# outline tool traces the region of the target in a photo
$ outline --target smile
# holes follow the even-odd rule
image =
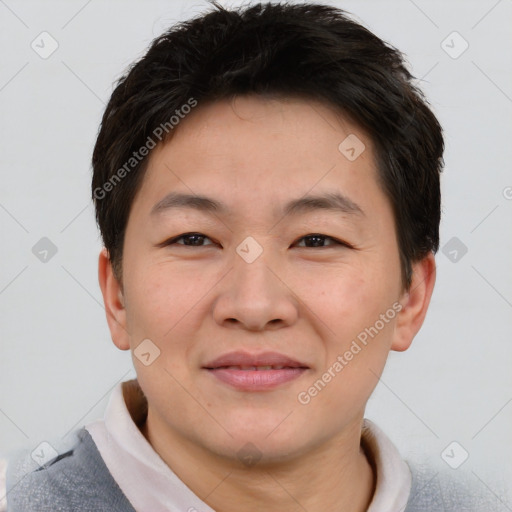
[[[255,371],[276,370],[289,369],[293,367],[278,365],[268,365],[264,366],[233,366],[219,367],[215,369],[219,369],[240,370],[247,371]]]
[[[244,351],[235,351],[223,355],[205,364],[203,368],[218,381],[240,391],[260,391],[271,390],[298,378],[308,370],[309,366],[284,354],[273,352],[252,353]]]

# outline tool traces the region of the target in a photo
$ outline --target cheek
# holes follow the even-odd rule
[[[172,330],[193,306],[202,287],[197,277],[194,287],[190,287],[190,281],[186,273],[166,270],[163,265],[152,265],[138,270],[129,276],[126,288],[127,300],[127,319],[134,332],[161,341],[169,335]]]
[[[377,272],[372,272],[363,265],[353,265],[330,269],[325,268],[320,271],[314,269],[309,272],[297,272],[301,279],[296,279],[293,288],[297,293],[298,297],[308,308],[315,315],[336,335],[346,334],[351,332],[354,328],[363,328],[369,319],[377,319],[386,300],[386,289],[382,287],[382,280],[378,277]]]
[[[202,294],[200,285],[191,289],[185,286],[189,276],[179,273],[164,272],[162,267],[149,267],[138,275],[132,275],[130,283],[131,300],[127,309],[127,318],[130,328],[131,347],[138,378],[143,390],[153,403],[165,399],[159,406],[164,409],[167,407],[165,397],[173,396],[173,405],[179,402],[183,391],[179,382],[190,388],[190,355],[194,348],[193,332],[197,332],[193,313]],[[143,339],[150,339],[159,349],[158,357],[154,362],[147,366],[137,360],[136,349]]]
[[[391,279],[387,279],[383,269],[376,266],[372,269],[367,268],[363,269],[347,268],[340,269],[336,272],[324,273],[321,279],[307,279],[302,282],[301,297],[306,305],[305,314],[311,316],[320,330],[320,335],[324,340],[325,353],[321,363],[320,373],[332,367],[340,355],[343,359],[343,372],[334,372],[342,378],[335,379],[340,387],[343,395],[362,392],[366,396],[373,387],[377,378],[371,372],[380,375],[391,345],[396,313],[393,307],[395,299]],[[334,383],[332,390],[339,387]]]
[[[127,290],[128,297],[127,318],[133,345],[137,345],[141,339],[148,338],[154,341],[162,351],[163,361],[172,366],[194,349],[196,334],[200,332],[211,303],[210,294],[224,273],[212,266],[211,271],[206,267],[200,268],[196,262],[172,262],[166,261],[139,267],[138,272],[133,272],[130,277]]]

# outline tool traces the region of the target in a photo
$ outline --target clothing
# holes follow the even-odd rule
[[[41,468],[34,469],[35,462],[24,460],[14,473],[8,467],[7,478],[7,498],[8,512],[44,512],[48,511],[85,512],[135,512],[135,511],[110,474],[87,431],[83,428],[78,434],[78,442],[73,449],[61,455]]]
[[[105,419],[91,424],[86,427],[91,435],[109,470],[136,510],[150,510],[154,512],[163,512],[174,509],[184,511],[191,507],[204,512],[215,512],[186,487],[154,451],[131,418],[124,400],[120,385],[113,393],[105,414]],[[366,419],[363,431],[363,437],[369,452],[375,454],[377,473],[381,475],[374,499],[377,508],[371,507],[368,512],[380,512],[384,504],[391,505],[398,510],[406,504],[411,482],[411,477],[409,469],[387,437],[371,422]],[[138,406],[134,403],[133,410]]]
[[[8,468],[8,512],[82,511],[145,512],[183,512],[190,511],[215,512],[189,489],[156,453],[137,427],[137,422],[141,421],[141,402],[130,403],[128,410],[120,384],[113,392],[103,420],[94,422],[79,431],[76,444],[73,449],[61,455],[41,468],[34,471],[36,464],[28,457]],[[367,512],[386,512],[479,511],[492,512],[487,504],[480,504],[483,508],[468,508],[466,491],[450,485],[443,496],[439,481],[430,475],[414,471],[412,480],[409,468],[389,439],[370,420],[365,420],[362,435],[362,444],[376,469],[377,483],[373,499]],[[447,507],[446,502],[454,506]]]

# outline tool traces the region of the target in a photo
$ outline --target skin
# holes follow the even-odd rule
[[[398,247],[391,205],[378,184],[371,140],[363,131],[320,102],[247,96],[197,106],[179,125],[171,140],[151,151],[147,172],[130,211],[124,244],[122,284],[115,279],[106,249],[99,256],[99,279],[112,338],[118,348],[132,351],[147,337],[162,351],[149,367],[133,357],[140,385],[148,400],[148,417],[142,431],[157,453],[194,492],[216,511],[365,511],[376,485],[372,468],[360,446],[361,426],[366,403],[378,381],[390,350],[406,350],[423,323],[435,281],[435,263],[433,253],[413,264],[413,280],[409,291],[402,288]],[[235,349],[253,352],[279,351],[310,366],[300,378],[272,390],[247,393],[231,388],[201,368],[206,362]],[[298,402],[297,395],[309,388],[348,349],[355,338],[398,301],[402,309],[306,406]],[[316,210],[284,217],[280,209],[288,201],[311,193],[340,192],[362,208],[363,214]],[[207,196],[227,205],[229,215],[205,213],[189,208],[171,209],[153,217],[149,212],[171,190]],[[337,148],[349,134],[355,134],[367,147],[358,158],[350,162]],[[248,235],[254,238],[264,251],[253,263],[247,263],[235,250]],[[250,441],[262,455],[259,463],[244,467],[236,453]],[[190,239],[179,239],[178,244],[163,246],[162,242],[190,231],[207,236],[195,247]],[[305,236],[317,233],[345,242],[349,247],[323,238],[317,248]]]

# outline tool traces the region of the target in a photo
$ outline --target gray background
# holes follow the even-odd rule
[[[48,441],[58,447],[74,428],[102,416],[110,390],[120,381],[134,376],[129,354],[117,350],[111,342],[97,279],[97,256],[101,247],[90,199],[90,158],[101,115],[115,80],[134,59],[141,56],[151,40],[171,24],[206,9],[206,2],[132,1],[30,1],[0,0],[0,119],[1,153],[0,224],[2,232],[0,278],[0,453],[4,455]],[[445,130],[446,142],[441,250],[437,256],[437,284],[424,327],[407,353],[392,353],[385,373],[368,405],[367,416],[379,424],[407,458],[427,462],[432,466],[467,473],[475,488],[500,496],[499,479],[512,481],[512,368],[512,271],[512,170],[512,0],[445,1],[407,0],[383,1],[326,1],[343,8],[379,36],[403,51]],[[45,30],[59,43],[56,51],[44,60],[30,45]],[[44,263],[31,250],[43,236],[49,238],[58,251]],[[454,465],[467,450],[469,457],[457,470],[448,468],[440,454],[453,441],[460,443],[446,452]],[[466,40],[469,48],[459,55]]]

